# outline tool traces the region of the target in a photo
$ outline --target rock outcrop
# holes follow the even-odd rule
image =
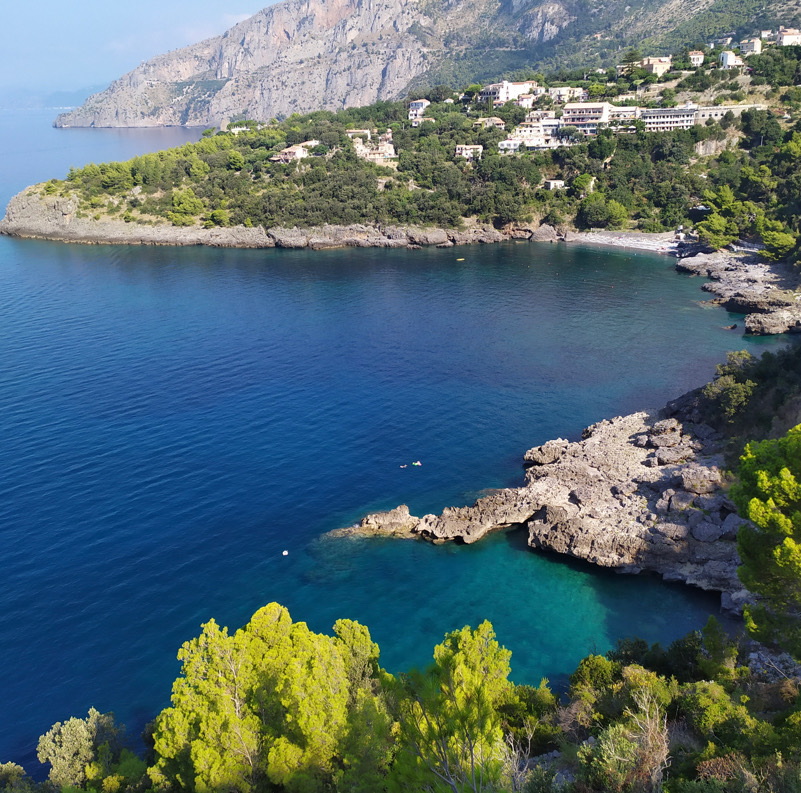
[[[726,494],[721,471],[720,438],[709,426],[693,423],[678,400],[660,413],[643,412],[600,422],[584,430],[582,441],[553,440],[527,451],[524,458],[525,482],[522,487],[497,490],[468,507],[448,508],[438,515],[412,516],[405,505],[389,512],[370,515],[357,526],[339,533],[421,537],[435,541],[475,542],[491,532],[513,526],[526,528],[530,548],[559,553],[626,573],[655,572],[670,581],[681,581],[702,589],[722,592],[722,608],[737,613],[749,597],[736,575],[738,560],[735,538],[742,521]]]
[[[721,306],[733,312],[746,314],[745,325],[747,334],[764,335],[801,332],[801,293],[797,292],[800,280],[797,271],[790,265],[769,262],[747,255],[736,257],[722,251],[710,254],[699,253],[694,256],[680,259],[676,266],[678,270],[712,279],[702,288],[715,296],[710,302]]]
[[[402,97],[408,84],[449,59],[461,57],[484,37],[492,36],[496,47],[519,49],[554,37],[577,17],[566,8],[575,1],[556,2],[516,1],[514,13],[498,0],[465,0],[461,2],[427,3],[414,0],[285,0],[264,9],[222,35],[147,61],[75,110],[58,116],[56,126],[130,127],[175,125],[208,126],[243,116],[263,120],[311,110],[334,110]]]

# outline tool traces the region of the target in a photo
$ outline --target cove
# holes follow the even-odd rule
[[[661,403],[708,380],[728,349],[757,351],[782,343],[782,339],[747,339],[722,327],[741,318],[699,306],[701,281],[676,274],[670,258],[530,243],[426,251],[262,251],[80,246],[0,238],[0,405],[3,463],[0,473],[0,518],[6,574],[0,584],[4,689],[0,704],[0,761],[15,760],[34,770],[35,740],[55,722],[96,708],[114,711],[134,735],[165,704],[178,667],[175,652],[210,617],[235,629],[266,601],[278,600],[315,630],[327,631],[339,616],[367,623],[391,672],[426,663],[444,632],[489,618],[512,655],[513,680],[536,683],[543,674],[558,682],[587,651],[605,651],[624,634],[666,642],[702,624],[717,607],[716,598],[646,577],[633,579],[531,552],[519,533],[496,534],[475,547],[439,546],[404,541],[332,541],[322,535],[371,511],[407,503],[416,515],[470,502],[485,488],[519,484],[523,451],[554,436],[576,438],[584,426],[602,418]],[[55,156],[62,166],[27,181],[58,174],[89,159],[97,135]],[[39,143],[65,132],[46,130]]]

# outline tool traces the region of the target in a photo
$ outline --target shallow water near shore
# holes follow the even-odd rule
[[[562,679],[586,652],[607,650],[622,635],[666,642],[703,624],[718,598],[648,577],[630,578],[526,550],[522,532],[496,534],[474,547],[436,546],[412,541],[330,540],[323,533],[354,522],[365,512],[407,503],[415,515],[473,501],[486,488],[520,484],[523,451],[554,436],[574,438],[592,421],[662,403],[707,380],[728,349],[758,351],[784,343],[777,339],[746,339],[722,327],[741,318],[699,306],[701,281],[674,273],[672,260],[650,254],[516,243],[444,250],[249,251],[79,246],[0,238],[0,443],[0,517],[5,567],[0,593],[4,640],[1,646],[0,761],[15,760],[34,770],[35,739],[55,721],[96,708],[114,711],[134,735],[168,701],[177,648],[211,617],[235,629],[266,601],[278,600],[315,630],[327,631],[339,616],[367,623],[390,671],[425,664],[446,631],[489,618],[512,655],[514,680]],[[36,151],[52,152],[29,182],[94,159],[95,139],[107,157],[131,156],[129,137],[118,155],[105,131],[76,135],[31,125],[28,136]],[[16,171],[0,188],[6,197],[23,186]]]

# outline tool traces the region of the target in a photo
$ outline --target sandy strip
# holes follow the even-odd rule
[[[650,233],[618,231],[610,231],[606,232],[567,232],[564,241],[570,243],[587,244],[641,250],[659,253],[676,255],[678,242],[674,232]]]

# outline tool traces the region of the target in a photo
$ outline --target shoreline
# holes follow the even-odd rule
[[[470,221],[461,229],[424,228],[415,226],[354,224],[349,226],[326,225],[312,228],[214,227],[178,227],[165,223],[146,225],[103,217],[99,221],[79,216],[78,198],[41,195],[42,185],[33,185],[12,198],[0,223],[0,235],[71,243],[180,246],[201,245],[212,247],[255,249],[279,248],[321,250],[351,247],[372,247],[392,249],[445,248],[471,244],[488,244],[509,241],[563,243],[675,256],[678,271],[708,278],[702,289],[714,295],[709,302],[735,313],[746,314],[745,325],[747,334],[762,335],[801,332],[801,293],[795,292],[799,285],[798,275],[792,266],[758,259],[755,255],[720,251],[707,254],[676,240],[673,232],[600,231],[586,232],[564,231],[547,225],[510,224],[502,230]]]
[[[672,232],[649,234],[637,232],[563,232],[549,225],[511,224],[502,230],[468,220],[462,229],[430,228],[390,224],[327,225],[307,228],[217,227],[207,229],[199,226],[177,227],[165,222],[148,225],[103,216],[98,220],[80,216],[78,198],[42,195],[42,185],[35,185],[25,189],[12,198],[0,223],[0,234],[17,237],[86,244],[113,244],[177,246],[204,245],[214,247],[322,249],[350,247],[415,248],[424,246],[447,247],[476,243],[485,244],[508,241],[561,242],[626,248],[676,256],[678,249]]]
[[[667,582],[678,582],[721,594],[721,611],[738,616],[751,597],[738,578],[737,529],[744,523],[726,494],[727,484],[723,470],[723,438],[701,420],[696,401],[697,390],[678,398],[659,411],[651,410],[599,421],[584,430],[581,440],[572,442],[559,438],[528,450],[523,459],[524,485],[496,490],[469,506],[445,508],[440,514],[412,516],[406,505],[365,516],[358,525],[328,532],[330,539],[379,536],[471,544],[494,532],[514,528],[527,530],[529,548],[555,553],[627,574],[657,573]]]

